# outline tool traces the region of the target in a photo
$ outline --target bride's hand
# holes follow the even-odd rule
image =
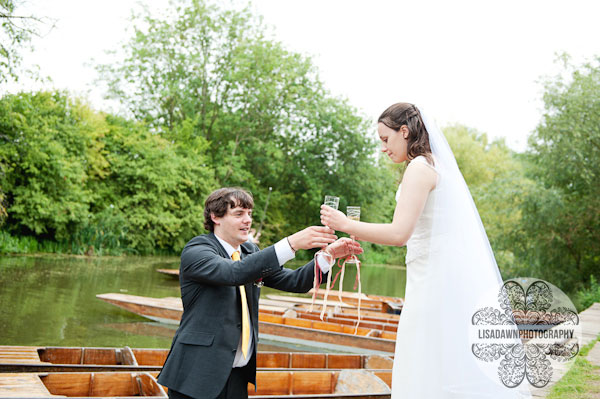
[[[321,223],[326,226],[334,230],[346,232],[348,225],[349,220],[344,213],[341,212],[326,205],[321,205]]]
[[[363,253],[363,249],[358,242],[346,237],[342,237],[326,247],[325,251],[335,259],[338,258],[353,254],[356,255]]]

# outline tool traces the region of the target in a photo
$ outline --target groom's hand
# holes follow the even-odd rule
[[[327,227],[317,226],[311,226],[288,237],[288,241],[293,250],[296,251],[300,249],[323,248],[334,242],[338,238],[334,234],[334,230]]]

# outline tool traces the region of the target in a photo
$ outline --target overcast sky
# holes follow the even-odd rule
[[[332,0],[254,0],[253,7],[272,28],[273,37],[284,43],[289,50],[311,56],[320,73],[320,77],[334,95],[345,97],[366,116],[374,120],[390,104],[402,100],[427,107],[441,125],[458,122],[487,133],[493,138],[504,137],[511,148],[521,151],[526,147],[526,138],[539,122],[542,109],[540,77],[557,74],[556,52],[567,51],[577,64],[600,53],[600,0],[573,0],[569,2],[549,0],[458,1],[452,0],[370,1]],[[102,101],[102,94],[92,83],[97,74],[90,65],[92,58],[99,62],[106,58],[103,51],[116,48],[127,39],[128,18],[138,2],[134,0],[28,0],[24,11],[56,19],[56,27],[48,34],[34,42],[36,51],[25,59],[26,63],[39,65],[41,75],[52,77],[52,86],[86,96],[98,108],[107,108],[108,104]],[[168,0],[151,0],[142,2],[156,9],[168,7]],[[29,83],[21,83],[20,88],[35,88]]]

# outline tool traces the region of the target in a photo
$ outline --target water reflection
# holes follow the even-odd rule
[[[178,257],[131,257],[97,258],[45,255],[41,256],[7,256],[0,258],[0,345],[80,346],[122,346],[156,348],[168,348],[175,330],[173,326],[166,326],[159,323],[150,323],[145,319],[94,298],[99,293],[117,292],[154,297],[179,296],[179,285],[177,279],[155,272],[160,268],[178,268]],[[403,296],[406,276],[405,269],[368,266],[361,268],[362,292],[394,296]],[[356,273],[356,266],[349,266],[345,273],[344,290],[353,291]],[[262,296],[280,291],[264,287],[261,292]],[[293,269],[301,264],[290,264]]]

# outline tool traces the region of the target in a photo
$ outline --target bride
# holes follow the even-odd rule
[[[469,191],[449,146],[441,131],[413,104],[397,103],[385,110],[378,119],[378,132],[383,151],[395,163],[408,163],[396,196],[397,203],[392,222],[388,224],[376,224],[350,220],[341,212],[324,205],[321,209],[321,222],[330,228],[350,234],[361,240],[384,245],[407,246],[407,278],[404,304],[398,328],[393,374],[392,398],[520,398],[518,391],[503,386],[497,376],[489,376],[483,372],[478,359],[472,354],[469,339],[469,328],[473,314],[477,311],[480,299],[492,290],[498,290],[502,282],[488,239]]]

